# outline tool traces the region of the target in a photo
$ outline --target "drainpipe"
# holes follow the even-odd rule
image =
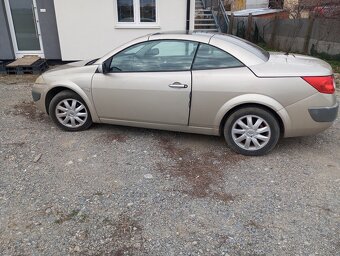
[[[190,15],[191,17],[190,13],[191,14],[190,10],[191,6],[191,0],[187,0],[187,12],[186,16],[187,14],[186,21],[186,31],[188,32],[190,29]]]

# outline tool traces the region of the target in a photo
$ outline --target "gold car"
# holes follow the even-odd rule
[[[223,135],[230,148],[239,153],[246,155],[262,155],[273,149],[281,136],[286,137],[302,136],[316,134],[330,127],[338,112],[338,105],[335,95],[335,84],[331,67],[324,61],[306,56],[268,52],[248,42],[233,36],[203,33],[181,34],[162,34],[158,33],[139,38],[113,51],[98,60],[77,62],[61,66],[45,73],[37,79],[32,91],[33,98],[39,108],[48,114],[59,127],[68,131],[78,131],[86,129],[94,122],[214,135]]]

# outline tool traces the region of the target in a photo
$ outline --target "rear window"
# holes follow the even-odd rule
[[[238,46],[252,53],[264,61],[268,61],[270,56],[270,53],[255,44],[252,43],[248,41],[232,35],[227,35],[229,36],[222,36],[226,39],[225,40]]]

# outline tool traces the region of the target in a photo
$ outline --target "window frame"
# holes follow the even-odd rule
[[[154,40],[150,40],[142,42],[139,42],[135,44],[131,45],[116,53],[109,58],[105,61],[103,62],[107,64],[109,67],[114,57],[124,51],[137,45],[148,42],[164,42],[171,41],[186,42],[193,43],[197,44],[197,47],[192,59],[191,65],[190,65],[189,69],[185,70],[165,70],[145,71],[111,71],[108,73],[151,73],[170,72],[191,72],[192,70],[193,64],[196,57],[200,42],[190,40],[180,39],[158,39]]]
[[[209,42],[208,44],[206,43],[199,42],[199,44],[196,50],[195,56],[192,63],[191,70],[192,71],[212,70],[219,70],[226,69],[239,68],[246,67],[246,65],[241,61],[233,55],[226,51],[216,46],[212,45]],[[197,55],[201,45],[206,45],[217,49],[229,55],[238,61],[242,64],[241,66],[223,67],[206,68],[194,69],[194,65],[196,60]]]
[[[204,43],[197,41],[182,39],[158,39],[154,40],[150,40],[136,43],[129,46],[116,53],[109,58],[102,63],[104,63],[109,66],[111,65],[112,60],[114,57],[127,49],[146,42],[165,41],[178,41],[182,42],[185,41],[195,43],[197,43],[197,47],[189,70],[176,70],[154,71],[110,71],[107,73],[117,73],[115,74],[124,73],[150,73],[155,72],[153,73],[166,72],[190,72],[208,70],[220,70],[225,69],[242,68],[247,67],[245,64],[233,55],[218,47],[210,44]],[[197,56],[198,51],[201,45],[206,45],[211,46],[228,54],[237,60],[242,64],[242,66],[228,67],[215,68],[193,69],[194,64]]]
[[[140,0],[133,0],[134,16],[134,22],[119,22],[118,7],[118,1],[114,0],[114,6],[115,24],[115,28],[141,28],[139,29],[148,28],[160,28],[160,21],[159,16],[160,18],[159,11],[159,0],[155,0],[155,5],[156,11],[155,16],[156,14],[156,22],[141,22],[140,4]]]

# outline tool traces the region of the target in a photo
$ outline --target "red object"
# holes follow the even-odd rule
[[[332,76],[315,76],[311,77],[302,77],[302,78],[320,92],[320,93],[331,94],[335,93],[335,84],[334,77]]]

